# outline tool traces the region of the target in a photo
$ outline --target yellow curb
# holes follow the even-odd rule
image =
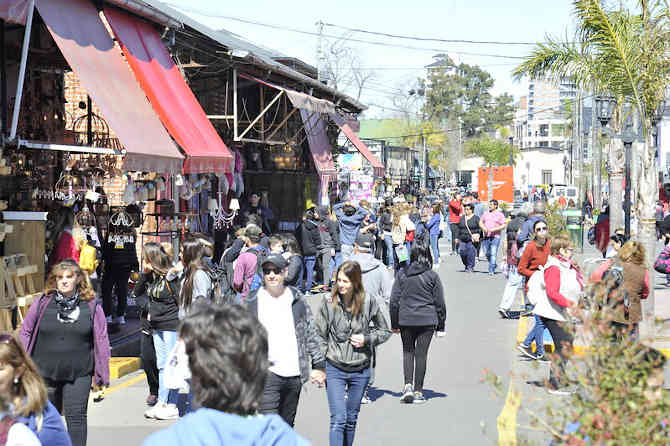
[[[106,389],[105,391],[105,395],[108,395],[112,393],[142,381],[146,379],[146,375],[143,371],[141,374],[135,377],[129,379],[121,383]]]
[[[141,365],[141,361],[139,357],[112,357],[109,362],[110,376],[111,379],[117,379],[138,370]]]
[[[514,386],[511,380],[503,409],[497,419],[498,437],[498,445],[503,446],[516,446],[517,442],[516,434],[517,416],[521,401],[521,397],[520,393],[514,390]]]

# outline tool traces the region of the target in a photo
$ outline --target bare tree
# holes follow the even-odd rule
[[[347,40],[348,34],[344,34],[340,39],[324,39],[323,57],[321,69],[321,77],[329,86],[349,94],[357,100],[359,100],[364,90],[370,81],[374,80],[377,76],[375,71],[364,67],[361,59],[356,50],[349,45]]]

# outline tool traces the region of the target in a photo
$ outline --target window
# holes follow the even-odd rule
[[[547,141],[541,141],[538,143],[538,147],[549,147],[549,142]]]
[[[542,170],[542,184],[552,184],[552,171],[550,170]]]
[[[555,140],[551,142],[551,147],[560,148],[561,146],[562,141],[558,140]]]
[[[539,130],[539,136],[544,137],[550,136],[549,135],[549,124],[541,124]]]

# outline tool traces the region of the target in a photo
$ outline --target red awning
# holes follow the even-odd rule
[[[176,66],[156,30],[146,21],[129,15],[119,10],[108,8],[105,12],[105,16],[122,47],[127,60],[154,108],[170,133],[187,154],[187,158],[184,164],[184,173],[219,173],[230,172],[233,156],[223,142]]]
[[[112,130],[116,134],[126,150],[124,165],[125,170],[150,171],[164,173],[177,173],[181,171],[183,157],[163,126],[148,101],[111,38],[92,2],[85,0],[37,0],[36,7],[65,58],[96,105],[100,107],[103,115]]]
[[[329,181],[333,181],[337,179],[337,173],[334,163],[331,150],[331,145],[327,136],[327,125],[322,115],[318,113],[312,113],[306,110],[302,109],[300,111],[303,122],[305,126],[305,130],[315,166],[322,180]]]
[[[375,177],[384,177],[384,166],[376,156],[372,154],[365,144],[357,136],[343,116],[337,113],[332,113],[328,115],[338,126],[349,140],[371,164],[373,168]]]

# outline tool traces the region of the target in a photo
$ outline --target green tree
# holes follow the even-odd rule
[[[572,76],[582,88],[586,87],[598,92],[608,92],[614,95],[619,105],[614,120],[615,129],[619,130],[625,121],[624,104],[628,102],[639,117],[645,141],[641,151],[635,154],[642,166],[638,179],[633,179],[632,183],[639,184],[637,191],[637,207],[639,218],[638,234],[647,251],[647,266],[651,267],[656,244],[654,213],[655,203],[658,196],[658,177],[655,166],[655,149],[652,143],[651,129],[657,107],[665,97],[670,78],[670,9],[667,0],[639,0],[636,8],[632,10],[596,0],[575,0],[573,4],[577,28],[576,44],[569,40],[563,41],[549,39],[547,44],[539,44],[523,63],[513,72],[518,75],[527,74],[532,77],[546,74],[556,76]],[[645,309],[645,320],[653,321],[654,297],[652,292]],[[649,334],[653,335],[653,325],[647,323]]]
[[[428,79],[422,86],[426,93],[425,112],[431,118],[443,122],[451,118],[461,119],[465,137],[471,137],[478,136],[483,132],[492,130],[498,124],[505,125],[512,122],[514,111],[512,95],[504,94],[494,98],[490,91],[494,84],[491,74],[477,66],[462,63],[457,65],[445,53],[437,56],[437,65],[432,68],[428,75]]]

